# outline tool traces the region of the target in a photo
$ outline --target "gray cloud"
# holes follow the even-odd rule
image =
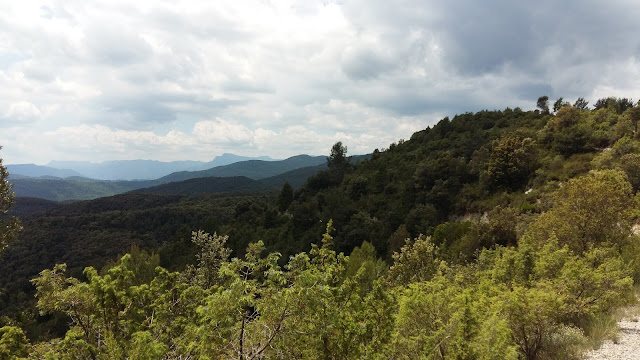
[[[91,55],[97,62],[113,66],[121,66],[143,62],[152,56],[152,51],[149,45],[141,38],[136,29],[130,28],[123,28],[118,24],[94,24],[84,33],[87,48]],[[109,20],[105,18],[105,23]]]
[[[384,34],[379,37],[387,48],[398,48],[403,38],[412,32],[428,34],[437,40],[443,60],[452,76],[473,77],[500,73],[505,66],[547,82],[557,93],[564,90],[554,85],[554,77],[577,66],[584,68],[586,64],[593,70],[612,62],[639,56],[640,39],[632,35],[636,31],[639,6],[627,2],[619,1],[604,4],[594,1],[567,1],[559,3],[554,1],[543,1],[533,4],[503,0],[479,2],[458,0],[449,2],[427,1],[400,1],[389,7],[386,1],[348,2],[346,8],[363,33]],[[596,77],[591,83],[598,82]]]
[[[383,55],[378,53],[375,50],[366,48],[353,50],[347,53],[342,64],[342,69],[349,78],[355,80],[369,80],[377,78],[382,74],[391,70],[394,68],[394,63],[389,59],[385,59]]]
[[[443,116],[470,111],[511,107],[534,108],[537,96],[564,97],[569,100],[582,96],[593,103],[599,97],[611,95],[640,98],[640,39],[636,36],[640,4],[619,0],[603,3],[593,0],[559,2],[547,0],[531,3],[503,0],[475,1],[369,0],[264,2],[260,1],[119,1],[107,2],[50,0],[45,6],[22,2],[0,3],[0,84],[0,140],[7,162],[34,162],[83,156],[111,158],[132,156],[165,159],[181,154],[185,159],[207,159],[226,151],[282,157],[299,153],[326,153],[333,141],[344,140],[349,148],[364,152],[383,147],[433,123]],[[72,137],[85,151],[73,153],[73,143],[62,146],[54,140],[60,136]],[[228,136],[214,133],[228,130]]]

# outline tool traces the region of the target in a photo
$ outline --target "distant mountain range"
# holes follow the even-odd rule
[[[278,175],[293,170],[305,167],[321,165],[326,163],[326,157],[321,156],[297,155],[284,160],[273,161],[253,160],[242,161],[227,165],[214,167],[206,170],[198,171],[187,171],[177,172],[163,177],[157,180],[163,183],[187,180],[195,178],[214,177],[244,176],[248,178],[256,180]]]
[[[64,178],[49,176],[29,177],[25,175],[10,175],[10,181],[15,185],[13,189],[18,197],[33,197],[55,201],[86,200],[149,188],[146,192],[162,194],[194,194],[228,192],[255,192],[279,189],[285,182],[289,182],[295,187],[302,185],[306,179],[326,167],[326,157],[318,156],[299,155],[283,160],[248,160],[211,168],[203,171],[181,171],[153,180],[97,180],[83,177],[73,176]],[[43,172],[36,172],[37,168],[33,168],[31,173],[41,174]]]
[[[19,175],[30,177],[41,177],[46,176],[62,178],[77,176],[82,176],[81,174],[73,170],[66,168],[57,168],[46,166],[42,166],[31,164],[16,164],[14,165],[7,165],[6,167],[8,171],[12,176]]]
[[[52,161],[45,166],[30,164],[7,165],[8,171],[12,174],[33,177],[49,176],[63,178],[74,176],[103,180],[153,180],[180,171],[198,171],[231,164],[238,162],[250,160],[271,161],[275,160],[267,156],[255,157],[247,157],[228,153],[224,153],[209,162],[191,161],[181,161],[165,162],[150,160],[125,160],[107,161],[98,163],[79,161]]]
[[[152,180],[99,180],[78,176],[58,177],[49,175],[32,177],[14,172],[9,176],[17,197],[27,197],[58,201],[89,200],[133,191],[156,194],[191,195],[214,193],[245,193],[278,190],[287,182],[295,188],[302,186],[308,178],[327,168],[326,157],[321,156],[297,155],[284,160],[246,160],[198,171],[180,171]],[[21,170],[23,174],[42,174],[52,168],[9,165],[14,169]],[[370,155],[351,156],[351,162],[357,162],[370,157]],[[228,154],[219,162],[229,161],[240,158],[234,155]],[[73,170],[54,169],[63,175],[74,174]]]

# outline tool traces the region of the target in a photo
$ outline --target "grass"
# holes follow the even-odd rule
[[[591,349],[597,349],[601,347],[605,340],[610,340],[616,344],[619,342],[618,325],[618,318],[617,314],[601,314],[594,318],[589,324],[586,329],[586,333],[588,340],[587,347]]]
[[[622,320],[628,320],[634,322],[638,322],[640,318],[640,305],[637,300],[640,299],[640,287],[636,286],[635,292],[636,294],[636,303],[616,309],[615,311],[610,314],[602,314],[593,319],[586,328],[585,332],[589,340],[588,345],[591,349],[597,349],[601,347],[604,341],[611,340],[614,344],[618,344],[619,340],[619,333],[618,322]]]

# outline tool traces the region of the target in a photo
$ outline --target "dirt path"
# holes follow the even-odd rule
[[[600,349],[589,352],[585,358],[585,360],[640,360],[640,323],[637,316],[633,316],[624,319],[618,322],[619,330],[619,340],[616,344],[609,340],[605,341],[605,342]]]

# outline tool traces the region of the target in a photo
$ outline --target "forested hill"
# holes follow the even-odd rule
[[[177,172],[163,177],[157,180],[162,183],[181,181],[195,178],[210,177],[244,176],[253,179],[260,179],[278,175],[293,170],[300,168],[319,165],[325,162],[326,158],[322,156],[297,155],[284,160],[267,161],[259,160],[249,160],[212,168],[207,170],[197,171],[187,171]]]
[[[406,237],[433,233],[436,226],[454,217],[480,213],[490,210],[497,205],[509,205],[512,197],[525,201],[523,189],[535,175],[535,170],[558,153],[554,138],[542,137],[547,123],[553,116],[531,111],[527,112],[515,108],[503,111],[488,111],[458,115],[452,119],[446,118],[433,127],[416,133],[409,139],[374,152],[371,159],[354,166],[339,166],[311,177],[303,187],[297,191],[293,202],[278,205],[282,216],[271,228],[259,226],[265,214],[249,213],[239,217],[229,226],[228,231],[232,238],[241,238],[245,244],[262,238],[270,249],[292,253],[304,250],[315,240],[329,219],[333,219],[336,230],[334,237],[337,250],[347,252],[365,240],[373,243],[380,254],[386,256],[403,244]],[[531,159],[523,158],[515,173],[509,173],[502,177],[487,177],[487,168],[495,142],[513,138],[520,142],[513,146]],[[589,149],[594,154],[596,147],[604,147],[609,140],[602,138]],[[518,190],[518,194],[506,195],[507,190]],[[535,204],[536,193],[530,193],[529,197]],[[547,154],[535,152],[546,148],[550,149]],[[579,116],[590,117],[588,110]]]
[[[169,183],[137,190],[135,192],[152,194],[177,195],[191,195],[213,193],[238,192],[253,193],[259,192],[274,191],[273,187],[264,184],[258,181],[242,176],[235,176],[231,177],[209,177],[197,178]]]
[[[328,220],[333,219],[336,230],[334,237],[336,249],[347,253],[364,240],[371,242],[382,256],[386,256],[398,250],[406,238],[412,238],[421,234],[434,235],[436,240],[465,247],[465,254],[472,254],[474,249],[493,244],[516,244],[517,229],[523,219],[548,209],[548,195],[569,179],[595,169],[615,168],[624,170],[635,189],[640,183],[640,160],[635,125],[640,118],[639,107],[632,107],[628,99],[602,99],[594,111],[564,104],[554,113],[513,109],[463,114],[444,119],[434,126],[415,133],[410,139],[390,145],[388,149],[375,150],[371,159],[354,166],[337,166],[314,176],[297,192],[291,204],[281,205],[280,213],[289,215],[271,228],[255,226],[266,215],[253,213],[237,219],[227,230],[232,237],[242,237],[247,243],[263,238],[272,251],[287,248],[293,253],[306,249],[322,230]],[[461,244],[458,237],[469,243]]]
[[[204,181],[199,179],[198,190],[191,193],[218,192],[264,191],[273,186],[280,187],[286,182],[290,182],[297,187],[304,183],[309,176],[326,167],[326,157],[320,156],[297,155],[284,160],[251,160],[241,161],[200,171],[184,171],[176,172],[155,180],[97,180],[79,177],[58,178],[49,176],[32,178],[18,175],[10,177],[17,197],[37,197],[55,201],[86,200],[118,194],[140,189],[154,187],[167,183],[207,177],[234,177],[243,176],[252,179],[260,179],[262,184],[256,182],[251,187],[244,181],[234,188],[232,180],[216,180],[220,183],[225,182],[222,186],[216,187],[213,180],[205,187],[201,186]],[[132,162],[110,162],[109,168],[121,163],[132,166]],[[368,155],[360,155],[357,159],[366,158]],[[171,189],[174,185],[168,185],[164,190]],[[178,193],[185,193],[182,188]],[[122,169],[114,173],[122,173]],[[159,162],[150,162],[154,164]]]
[[[348,144],[335,143],[327,162],[327,169],[312,176],[298,190],[285,183],[278,194],[255,196],[190,196],[131,194],[68,205],[25,219],[20,241],[9,247],[0,262],[0,271],[12,274],[1,279],[3,313],[22,325],[39,351],[57,354],[72,350],[87,356],[117,351],[131,355],[153,350],[155,359],[166,353],[188,357],[237,355],[294,358],[411,358],[419,354],[425,357],[485,359],[578,359],[581,350],[604,338],[616,309],[634,299],[632,283],[640,281],[640,238],[633,231],[640,209],[636,195],[640,185],[640,107],[627,99],[600,99],[591,110],[581,98],[573,106],[558,99],[552,112],[542,97],[537,111],[514,109],[468,113],[445,119],[354,164],[348,158]],[[43,266],[49,268],[32,283],[38,287],[38,309],[50,317],[39,318],[32,303],[34,288],[29,282]],[[136,248],[115,263],[113,257],[132,243],[160,254],[152,256]],[[91,268],[80,274],[82,266],[109,264],[100,272]],[[52,266],[67,261],[72,275],[85,281],[65,277],[66,266]],[[200,228],[216,236],[196,232],[191,240],[189,233]],[[68,317],[76,321],[67,333]],[[105,345],[104,333],[114,341]],[[158,265],[181,273],[169,273]]]

